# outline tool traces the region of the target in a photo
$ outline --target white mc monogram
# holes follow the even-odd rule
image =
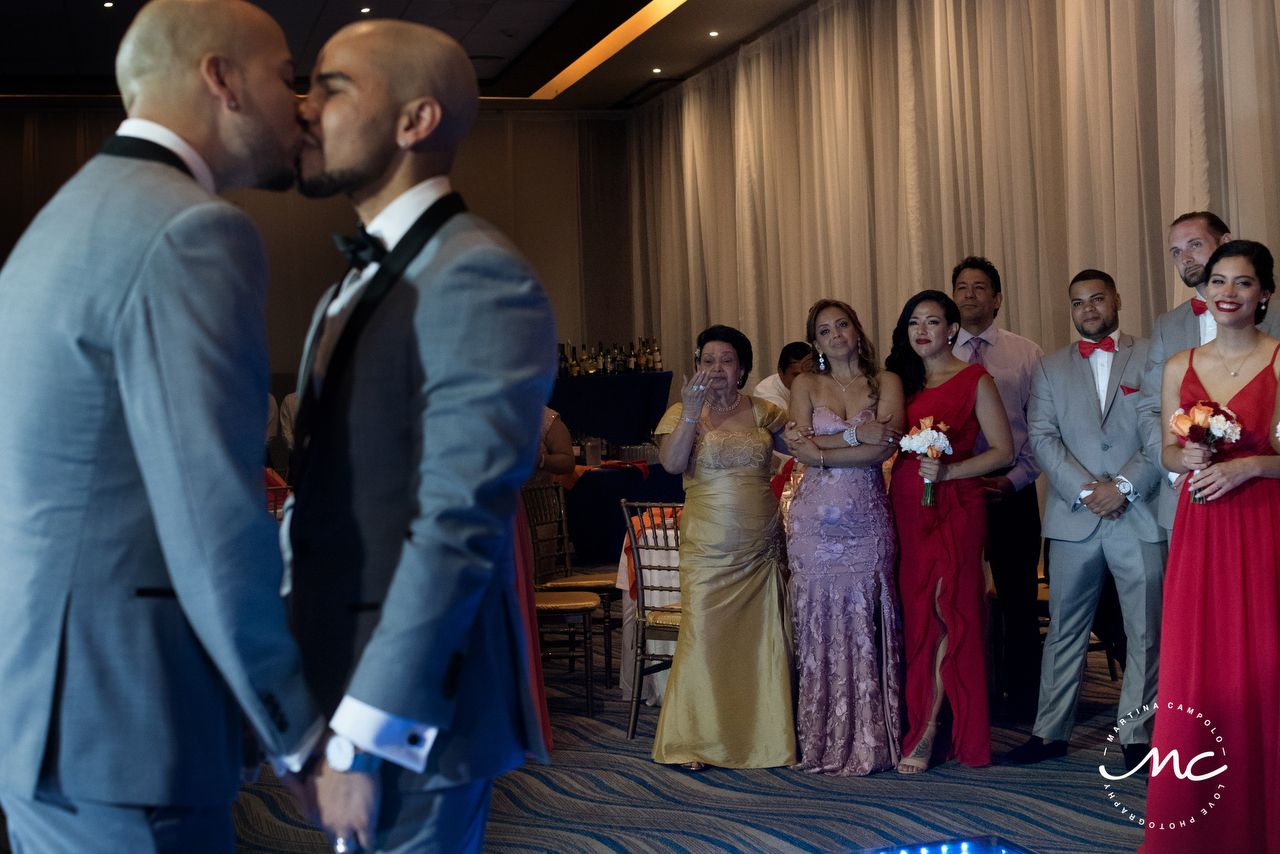
[[[1226,764],[1204,774],[1194,774],[1193,768],[1200,760],[1214,756],[1212,752],[1200,753],[1189,760],[1184,768],[1179,767],[1180,758],[1177,749],[1173,749],[1161,760],[1158,749],[1153,747],[1142,761],[1133,769],[1118,776],[1110,775],[1104,765],[1099,765],[1099,771],[1102,776],[1113,781],[1125,779],[1137,772],[1150,760],[1151,764],[1150,776],[1155,778],[1172,759],[1174,775],[1181,779],[1199,781],[1210,779],[1228,770]]]

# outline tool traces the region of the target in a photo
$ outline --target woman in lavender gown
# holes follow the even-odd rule
[[[791,450],[807,468],[790,507],[788,519],[789,588],[799,686],[796,718],[801,770],[845,776],[862,775],[894,767],[900,758],[902,645],[900,613],[894,571],[897,541],[881,467],[894,451],[904,426],[905,413],[902,386],[896,374],[878,371],[874,350],[852,309],[842,301],[820,300],[809,311],[806,337],[817,355],[816,371],[801,375],[793,382],[788,437]]]

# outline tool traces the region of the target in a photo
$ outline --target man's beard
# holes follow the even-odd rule
[[[295,180],[294,170],[289,166],[289,153],[261,127],[256,125],[246,125],[241,129],[240,138],[243,146],[248,152],[256,170],[251,183],[251,188],[280,192],[288,190],[293,187]]]
[[[1184,268],[1179,273],[1185,285],[1191,288],[1197,288],[1204,283],[1206,279],[1204,266],[1200,265],[1196,265],[1190,269]]]
[[[299,158],[296,167],[299,193],[308,198],[327,198],[339,194],[351,194],[370,184],[374,179],[373,170],[349,169],[334,171],[325,171],[311,177],[303,176],[301,162]]]

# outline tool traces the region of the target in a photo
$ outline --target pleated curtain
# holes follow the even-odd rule
[[[1168,263],[1167,224],[1183,211],[1208,208],[1221,214],[1235,233],[1280,249],[1280,21],[1273,0],[825,0],[634,112],[629,124],[636,332],[660,337],[667,367],[689,369],[694,335],[711,322],[738,326],[751,338],[758,352],[754,381],[766,375],[785,342],[802,339],[807,308],[819,297],[837,297],[853,305],[883,356],[900,309],[908,297],[925,287],[949,290],[951,267],[968,253],[988,256],[1001,271],[1006,299],[997,322],[1053,351],[1074,339],[1067,296],[1068,280],[1082,268],[1097,267],[1115,276],[1123,300],[1122,329],[1148,336],[1156,317],[1190,296]]]

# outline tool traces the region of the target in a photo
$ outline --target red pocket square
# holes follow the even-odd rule
[[[1139,391],[1138,388],[1126,386],[1122,384],[1120,388],[1125,396]]]

